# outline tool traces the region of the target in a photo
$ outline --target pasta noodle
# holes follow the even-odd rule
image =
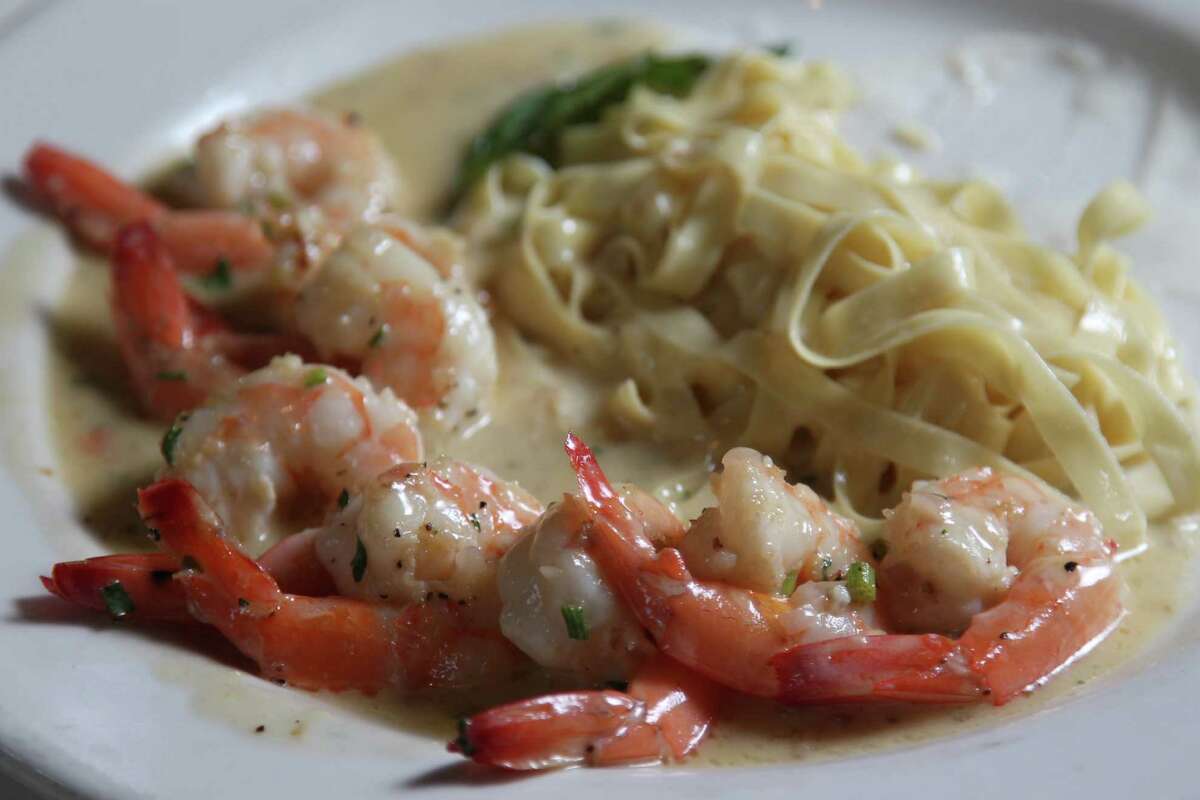
[[[871,526],[911,480],[984,465],[1032,476],[1087,503],[1128,555],[1144,545],[1147,520],[1200,510],[1200,454],[1196,442],[1193,392],[1157,308],[1128,275],[1129,263],[1109,242],[1139,227],[1149,212],[1133,186],[1118,182],[1096,197],[1079,218],[1076,254],[1059,253],[1028,239],[1002,195],[984,182],[931,182],[904,164],[867,162],[838,136],[836,116],[854,100],[850,83],[833,68],[750,53],[731,56],[712,67],[689,96],[680,100],[641,88],[595,123],[564,133],[559,167],[522,155],[494,167],[476,189],[459,221],[488,241],[499,304],[525,331],[613,384],[607,413],[630,434],[666,441],[702,441],[715,452],[739,442],[757,446],[833,498],[842,511]]]

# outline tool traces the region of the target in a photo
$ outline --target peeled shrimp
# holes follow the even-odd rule
[[[420,412],[446,427],[468,426],[482,415],[497,378],[497,359],[492,329],[483,308],[471,293],[446,278],[404,231],[363,226],[352,233],[301,293],[294,308],[297,330],[313,343],[323,360],[358,362],[361,372],[377,386],[390,388]]]
[[[168,463],[164,475],[188,479],[227,525],[231,536],[258,548],[275,538],[320,523],[344,491],[350,497],[358,488],[396,464],[421,460],[422,446],[414,412],[388,390],[377,392],[363,379],[354,379],[337,368],[303,363],[296,355],[274,359],[268,366],[246,375],[178,419],[164,438],[164,454]]]
[[[437,598],[400,608],[338,597],[306,597],[284,593],[268,572],[247,556],[224,534],[222,523],[193,487],[178,479],[166,479],[139,492],[139,510],[146,525],[157,534],[164,549],[179,558],[183,568],[171,578],[181,584],[192,616],[215,627],[258,665],[265,677],[309,689],[377,691],[388,686],[407,688],[472,686],[508,673],[518,662],[519,654],[495,631],[475,628],[455,603]]]
[[[728,583],[700,581],[692,575],[679,549],[672,547],[656,548],[645,526],[612,489],[586,445],[573,435],[568,437],[568,452],[579,479],[581,493],[594,513],[588,550],[663,653],[717,682],[745,693],[771,697],[778,696],[782,688],[771,659],[796,644],[867,632],[874,629],[872,604],[855,600],[841,579],[806,583],[786,596],[742,588]],[[792,535],[810,534],[818,528],[815,524],[793,528]],[[740,521],[724,518],[723,529],[729,535]],[[767,475],[782,484],[782,474],[777,470]],[[817,546],[812,540],[796,551],[801,552]]]
[[[400,605],[437,597],[471,608],[473,614],[495,626],[500,611],[495,582],[498,562],[518,539],[524,527],[536,521],[543,510],[539,502],[514,483],[503,482],[487,470],[457,461],[443,460],[433,464],[399,464],[347,494],[345,505],[317,530],[316,551],[342,595]]]
[[[356,223],[370,221],[393,204],[399,186],[395,167],[375,137],[352,118],[337,118],[314,111],[283,109],[263,111],[224,123],[197,141],[192,192],[202,210],[174,210],[84,159],[47,144],[37,144],[26,154],[25,165],[26,182],[86,244],[108,252],[121,226],[144,221],[156,228],[179,270],[194,274],[210,273],[223,261],[235,270],[257,270],[277,266],[275,279],[292,289],[340,242],[340,237]]]
[[[194,274],[211,273],[221,260],[235,269],[255,269],[268,265],[273,256],[274,247],[264,234],[259,222],[237,212],[204,210],[173,210],[136,188],[121,181],[87,160],[49,144],[38,143],[27,153],[24,164],[26,182],[74,234],[87,245],[102,252],[109,252],[116,243],[118,231],[124,226],[136,223],[148,223],[162,239],[175,265],[182,271]]]
[[[880,566],[880,606],[890,620],[907,630],[963,631],[958,640],[935,634],[867,637],[794,650],[776,661],[781,675],[787,675],[786,698],[806,702],[898,696],[923,701],[969,700],[987,694],[997,706],[1045,680],[1100,642],[1122,620],[1124,585],[1113,566],[1114,545],[1104,539],[1100,525],[1091,513],[1073,506],[1025,478],[997,474],[986,467],[933,482],[919,482],[890,515],[887,524],[888,551]],[[927,663],[899,668],[904,659]]]

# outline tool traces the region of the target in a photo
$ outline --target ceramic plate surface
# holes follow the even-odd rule
[[[409,48],[499,27],[568,16],[640,16],[659,20],[710,46],[795,40],[799,55],[828,57],[848,66],[863,88],[863,106],[850,117],[850,135],[870,153],[896,151],[935,175],[983,174],[1003,186],[1034,233],[1067,248],[1085,200],[1112,178],[1131,177],[1161,212],[1126,248],[1171,319],[1194,375],[1200,371],[1200,272],[1195,257],[1200,205],[1190,201],[1200,176],[1200,5],[1190,2],[956,2],[952,0],[678,0],[356,2],[236,0],[198,3],[56,3],[19,14],[0,26],[0,172],[13,172],[31,140],[49,136],[131,177],[185,146],[195,133],[221,116],[254,104],[287,100]],[[847,761],[719,770],[690,768],[560,772],[522,780],[485,779],[444,752],[442,744],[304,693],[280,689],[205,656],[182,641],[88,620],[45,599],[36,577],[55,561],[94,555],[98,544],[75,520],[67,496],[54,480],[44,370],[49,344],[43,316],[64,285],[71,262],[63,237],[10,202],[0,202],[0,250],[36,248],[39,269],[0,271],[0,506],[3,516],[0,562],[0,761],[6,771],[54,796],[133,797],[443,798],[482,795],[504,798],[719,797],[1196,797],[1194,744],[1200,739],[1200,615],[1186,610],[1155,649],[1068,700],[1020,720],[917,746]],[[300,720],[306,735],[294,739],[254,737],[238,720],[238,708],[267,705],[280,725]],[[908,154],[894,136],[894,127],[915,122],[933,135],[931,150]]]

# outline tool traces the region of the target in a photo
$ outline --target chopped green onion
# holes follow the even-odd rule
[[[182,423],[186,422],[189,417],[189,414],[184,414],[177,418],[177,419],[165,433],[161,442],[161,451],[164,458],[169,466],[173,466],[174,462],[174,451],[179,438],[182,434]]]
[[[889,548],[888,542],[882,538],[874,540],[870,545],[870,552],[876,561],[882,561],[887,555]]]
[[[859,603],[869,603],[874,601],[876,597],[876,583],[875,570],[869,563],[858,561],[849,566],[846,577],[846,586],[850,594],[852,602]]]
[[[587,640],[589,636],[588,628],[584,616],[583,607],[578,605],[565,605],[560,609],[565,622],[569,639],[577,640]]]
[[[799,575],[797,571],[788,572],[781,584],[779,591],[780,596],[785,597],[790,597],[795,591],[797,587]]]
[[[339,509],[345,509],[350,501],[350,495],[347,489],[343,489],[337,499],[337,505]]]
[[[372,348],[377,348],[383,343],[389,331],[389,325],[385,324],[379,328],[369,341],[369,346]]]
[[[367,552],[360,538],[356,540],[356,549],[355,554],[351,562],[352,575],[355,582],[361,582],[364,576],[368,561]]]
[[[114,581],[99,590],[109,612],[115,619],[119,619],[133,612],[135,607],[131,598],[119,581]]]
[[[224,258],[219,258],[213,271],[201,278],[201,283],[205,288],[217,290],[222,290],[231,288],[233,282],[231,266],[229,262]]]
[[[164,371],[156,374],[156,379],[162,381],[172,381],[181,382],[187,380],[187,373],[183,371]]]
[[[326,369],[318,367],[308,372],[304,379],[304,387],[311,388],[327,383],[328,377]]]

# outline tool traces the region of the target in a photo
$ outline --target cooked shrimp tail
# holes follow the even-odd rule
[[[76,605],[97,610],[114,612],[114,607],[105,594],[117,583],[132,607],[119,609],[121,619],[196,622],[187,607],[187,596],[180,584],[172,579],[183,568],[179,558],[169,553],[137,553],[101,556],[82,560],[55,564],[49,577],[42,576],[42,583],[49,592]],[[334,582],[317,555],[314,547],[316,528],[286,538],[265,552],[258,560],[259,565],[272,575],[283,590],[292,594],[319,597],[335,593]]]
[[[579,764],[609,766],[679,761],[693,753],[706,736],[716,712],[718,692],[714,685],[659,653],[642,665],[627,691],[579,691],[558,693],[511,703],[478,714],[462,722],[459,737],[449,744],[449,751],[462,753],[476,762],[516,770],[535,770]]]
[[[193,615],[215,627],[241,651],[256,662],[265,677],[309,689],[377,691],[385,687],[457,686],[483,675],[502,675],[516,664],[516,650],[495,632],[473,628],[453,604],[433,601],[398,609],[340,597],[315,598],[286,594],[266,570],[239,550],[223,533],[221,522],[188,482],[168,478],[139,492],[139,509],[148,527],[159,532],[163,547],[180,558],[184,569],[175,576],[185,591]]]
[[[157,220],[167,213],[167,208],[150,196],[127,184],[91,162],[48,143],[37,143],[25,154],[24,169],[27,183],[73,233],[89,246],[105,252],[114,244],[118,228],[133,222]]]
[[[123,618],[146,621],[192,622],[186,596],[171,579],[180,566],[178,557],[165,553],[102,556],[80,561],[57,563],[49,576],[40,577],[43,585],[50,593],[79,606],[112,613]]]
[[[102,252],[109,252],[116,243],[119,230],[126,225],[141,222],[150,223],[162,236],[177,268],[192,275],[210,273],[222,259],[235,269],[260,267],[269,263],[274,249],[256,221],[237,213],[225,211],[177,211],[168,208],[144,192],[124,182],[87,160],[49,144],[38,143],[26,155],[24,166],[27,183],[58,218],[86,245]]]
[[[139,397],[148,411],[161,418],[172,419],[202,402],[210,392],[232,382],[241,374],[282,353],[307,349],[292,336],[245,334],[231,332],[220,318],[185,294],[171,254],[154,228],[145,221],[124,226],[116,235],[112,256],[112,311],[120,350]]]

